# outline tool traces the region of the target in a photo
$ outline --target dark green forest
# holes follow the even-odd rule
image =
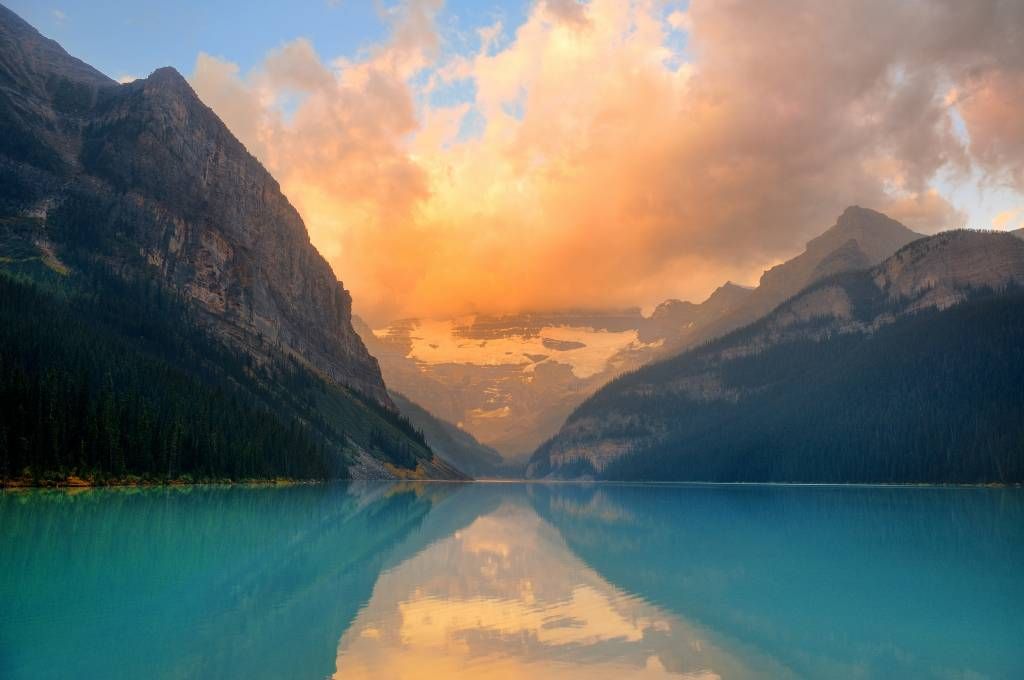
[[[402,468],[415,468],[419,459],[433,456],[422,435],[404,417],[355,392],[327,383],[285,355],[263,364],[209,337],[194,317],[198,312],[148,278],[124,278],[94,260],[71,261],[68,268],[50,261],[18,239],[7,238],[0,258],[0,477],[45,483],[76,475],[99,483],[136,477],[141,481],[275,478],[319,479],[345,477],[353,442]]]
[[[737,401],[695,401],[669,389],[656,388],[647,397],[623,388],[635,383],[666,385],[675,378],[704,370],[706,352],[698,350],[644,369],[604,388],[571,417],[594,417],[609,411],[630,416],[637,433],[602,432],[606,436],[634,437],[662,427],[668,434],[614,462],[598,476],[609,479],[776,482],[1017,483],[1024,481],[1024,292],[984,293],[948,310],[918,312],[866,336],[858,333],[834,335],[823,341],[804,340],[781,345],[719,365],[724,386],[740,388],[745,395]],[[594,469],[575,469],[561,474],[594,474]]]

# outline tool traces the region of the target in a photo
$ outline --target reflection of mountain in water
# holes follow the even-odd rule
[[[51,677],[65,659],[81,677],[324,677],[332,673],[337,639],[369,597],[378,574],[443,535],[450,534],[488,508],[458,502],[443,515],[448,523],[432,522],[433,535],[423,530],[423,522],[434,506],[445,506],[461,485],[422,486],[370,484],[284,488],[194,488],[185,490],[91,491],[76,496],[60,493],[0,497],[3,544],[17,548],[0,551],[0,572],[20,578],[19,593],[10,593],[0,580],[5,612],[0,628],[0,676]],[[38,616],[37,611],[60,612],[60,620]],[[52,557],[66,554],[68,562]]]
[[[510,678],[654,678],[777,677],[785,671],[768,660],[720,644],[713,634],[614,586],[572,554],[562,537],[532,509],[521,485],[467,487],[456,503],[439,507],[424,521],[424,528],[473,497],[502,499],[499,507],[381,574],[372,596],[338,644],[337,678],[442,678],[465,677]]]
[[[975,677],[1012,677],[1021,667],[1024,589],[1019,575],[1024,562],[1024,498],[1015,490],[623,486],[535,485],[529,491],[539,514],[554,525],[577,556],[616,586],[777,660],[800,677]]]
[[[1014,677],[1024,661],[1019,631],[1024,630],[1024,499],[1019,490],[575,485],[561,484],[372,484],[278,488],[208,488],[0,494],[0,677],[124,677],[557,678],[942,677]]]

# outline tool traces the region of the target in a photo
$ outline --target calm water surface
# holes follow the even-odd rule
[[[7,492],[0,495],[0,678],[459,678],[765,678],[1024,677],[1024,494],[1020,490],[763,487],[372,483],[305,487]]]

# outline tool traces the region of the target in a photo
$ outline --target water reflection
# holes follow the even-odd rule
[[[1024,497],[1020,490],[405,484],[378,484],[278,488],[213,488],[0,493],[0,678],[87,677],[501,678],[1014,677],[1024,665]]]
[[[505,488],[499,508],[381,575],[368,603],[339,642],[337,678],[487,677],[492,678],[562,677],[567,678],[689,678],[777,676],[779,668],[763,659],[751,659],[718,646],[707,632],[614,586],[572,554],[562,537],[532,509],[522,489]],[[496,487],[472,487],[464,495],[497,494]]]
[[[324,678],[333,673],[336,641],[369,596],[379,572],[433,540],[417,530],[426,516],[457,489],[451,485],[397,486],[368,484],[282,488],[209,488],[10,493],[0,495],[0,603],[0,677],[65,677],[73,669],[76,677],[107,678],[173,677]],[[468,521],[485,508],[464,507]]]
[[[798,677],[1018,677],[1024,662],[1024,494],[1018,489],[976,489],[732,486],[537,486],[528,489],[538,513],[559,530],[573,553],[619,587],[708,627],[733,645],[757,649]]]

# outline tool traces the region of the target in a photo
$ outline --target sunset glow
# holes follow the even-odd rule
[[[449,10],[438,0],[411,0],[383,13],[390,36],[351,55],[323,54],[305,37],[287,41],[244,72],[228,58],[199,54],[191,80],[197,91],[276,177],[307,223],[312,240],[355,296],[358,312],[380,322],[400,317],[654,303],[671,296],[701,298],[726,279],[753,284],[767,264],[789,257],[848,204],[870,205],[925,233],[966,224],[988,228],[1001,211],[1018,208],[1021,188],[1024,60],[1007,15],[1021,7],[952,2],[930,11],[916,3],[859,2],[838,13],[823,3],[668,2],[611,0],[536,2],[520,25],[497,19],[468,33],[449,29]],[[982,205],[970,197],[981,190],[990,200]]]

